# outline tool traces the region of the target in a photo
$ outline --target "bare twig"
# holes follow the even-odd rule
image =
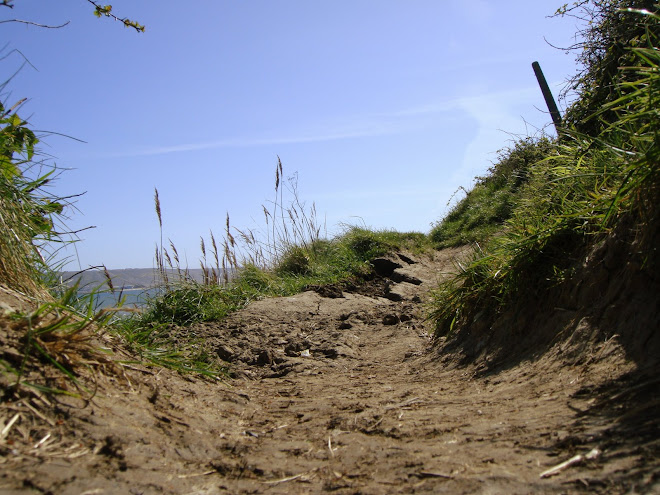
[[[7,435],[16,421],[20,418],[20,413],[18,413],[14,415],[0,432],[0,439],[2,439],[7,436]]]
[[[540,474],[539,478],[545,478],[553,476],[570,467],[577,464],[581,463],[586,460],[591,460],[595,459],[600,456],[601,452],[598,448],[595,448],[585,455],[578,454],[567,460],[547,470]]]
[[[267,484],[274,485],[284,483],[291,481],[294,481],[299,479],[302,481],[307,481],[307,475],[308,474],[304,473],[303,474],[299,474],[294,476],[289,477],[280,479],[279,480],[267,481],[262,482],[263,484]]]
[[[333,448],[332,445],[331,437],[329,435],[328,440],[328,448],[330,452],[332,457],[335,457],[335,453]]]
[[[47,433],[39,442],[34,445],[33,449],[35,449],[35,450],[39,448],[51,437],[51,433]]]
[[[60,25],[55,26],[51,25],[40,24],[35,22],[18,19],[10,19],[8,20],[4,20],[0,21],[0,24],[5,23],[13,22],[36,26],[42,28],[54,29],[58,29],[64,27],[70,23],[70,21],[66,21],[66,22]]]
[[[46,422],[52,427],[54,427],[56,423],[51,419],[44,415],[40,412],[34,407],[28,403],[27,402],[23,402],[24,405],[37,416],[41,419]]]
[[[422,398],[416,397],[414,398],[413,398],[397,404],[389,405],[385,407],[385,411],[387,411],[393,409],[397,409],[411,406],[411,405],[423,402]]]
[[[210,470],[200,473],[194,473],[190,474],[178,475],[179,480],[180,479],[185,479],[194,477],[198,477],[210,475],[217,472],[216,470]]]

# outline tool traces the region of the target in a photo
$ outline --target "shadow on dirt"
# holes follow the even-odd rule
[[[627,360],[633,361],[640,369],[653,366],[660,361],[660,265],[655,242],[660,243],[659,229],[648,228],[644,237],[639,240],[637,231],[629,225],[619,233],[612,233],[595,245],[575,262],[572,276],[561,284],[549,290],[529,291],[499,314],[481,317],[479,312],[470,325],[463,326],[437,345],[438,356],[449,364],[460,366],[477,365],[480,375],[512,368],[525,361],[533,361],[553,353],[558,361],[568,365],[578,365],[606,358],[617,350],[623,352]],[[481,312],[487,314],[488,308]]]
[[[576,420],[570,427],[570,435],[555,444],[556,454],[581,452],[590,449],[599,449],[602,453],[597,462],[596,468],[609,464],[614,467],[605,480],[601,478],[603,469],[599,469],[590,476],[580,476],[574,483],[592,488],[596,493],[649,493],[660,484],[660,366],[640,371],[634,371],[594,388],[584,387],[572,395],[572,399],[586,400],[593,404],[583,410],[576,409]]]

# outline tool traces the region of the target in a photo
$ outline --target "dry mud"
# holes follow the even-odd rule
[[[221,323],[205,323],[183,330],[203,337],[206,346],[231,364],[233,378],[217,383],[135,364],[125,369],[125,377],[99,377],[97,394],[87,402],[67,398],[51,399],[35,397],[6,405],[0,412],[4,425],[17,413],[19,418],[2,442],[0,493],[105,494],[295,494],[318,493],[357,494],[419,493],[482,494],[660,493],[657,374],[642,374],[613,341],[597,344],[589,358],[569,365],[551,351],[537,359],[486,372],[474,366],[451,366],[431,344],[430,325],[424,319],[427,291],[454,268],[452,259],[461,251],[447,250],[428,258],[404,256],[390,258],[400,267],[382,267],[386,276],[352,292],[340,288],[318,289],[290,297],[259,301]],[[578,455],[578,461],[545,478],[542,473]]]

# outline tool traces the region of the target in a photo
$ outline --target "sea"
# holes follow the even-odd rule
[[[109,291],[98,292],[93,294],[94,302],[94,306],[96,311],[107,308],[120,307],[130,309],[141,309],[145,307],[150,299],[155,298],[162,289],[158,288],[142,288],[138,289],[126,289],[122,291],[117,291],[113,292]],[[82,298],[91,296],[90,295],[82,293],[78,295]]]

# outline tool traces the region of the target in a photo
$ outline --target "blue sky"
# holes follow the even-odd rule
[[[66,225],[72,230],[96,226],[79,234],[82,240],[63,254],[73,257],[68,270],[104,263],[110,268],[151,267],[159,230],[153,204],[154,187],[158,189],[162,205],[165,238],[171,239],[193,268],[198,265],[200,236],[222,232],[227,211],[236,227],[253,228],[261,226],[262,205],[273,197],[275,164],[280,156],[286,176],[298,173],[300,198],[315,205],[332,235],[346,223],[374,228],[425,232],[448,211],[447,202],[459,186],[469,187],[516,135],[537,134],[551,123],[530,64],[538,59],[556,95],[576,69],[573,56],[548,45],[569,46],[576,29],[572,19],[548,19],[562,2],[539,0],[486,1],[482,0],[279,0],[113,1],[114,12],[147,25],[142,35],[108,19],[96,19],[86,0],[16,0],[15,9],[0,8],[0,16],[56,25],[71,21],[62,29],[46,29],[14,23],[1,24],[5,53],[19,49],[35,68],[25,67],[14,79],[2,100],[29,99],[20,112],[36,129],[64,134],[86,142],[50,135],[43,140],[42,147],[64,171],[53,191],[64,196],[84,192]],[[22,63],[15,51],[1,62],[6,78]]]

